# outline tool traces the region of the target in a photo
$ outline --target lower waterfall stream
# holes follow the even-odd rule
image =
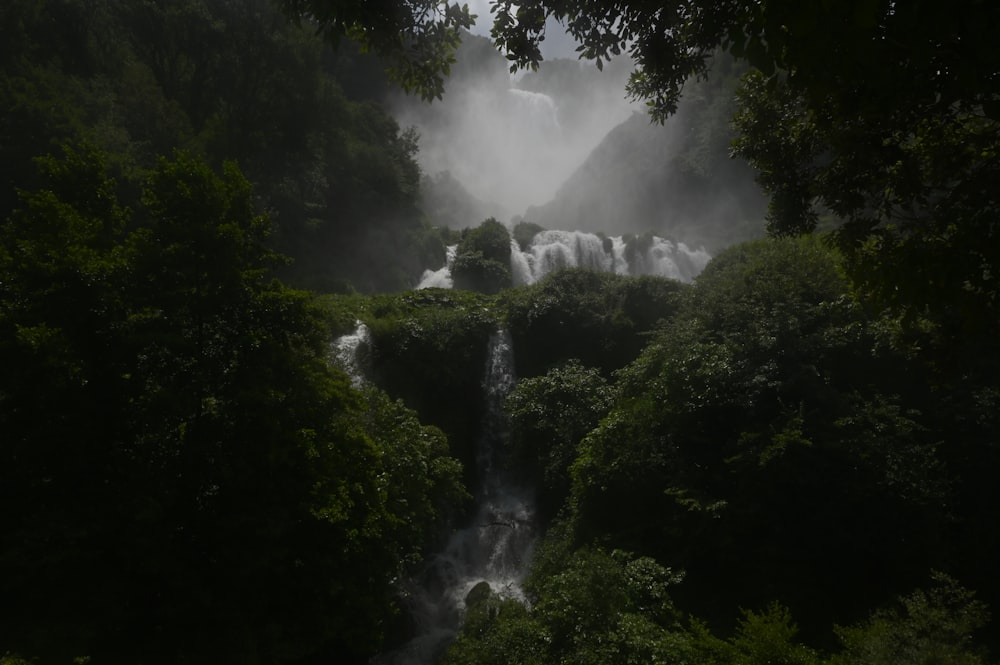
[[[504,399],[515,385],[512,342],[508,332],[501,330],[492,335],[489,344],[483,387],[485,392],[486,408],[481,436],[478,442],[477,469],[479,480],[475,516],[467,526],[452,535],[444,549],[429,560],[425,568],[407,587],[407,604],[415,629],[415,637],[395,651],[380,655],[372,662],[378,665],[432,665],[455,637],[461,624],[467,594],[479,584],[485,581],[496,595],[525,601],[521,587],[537,537],[533,491],[510,483],[504,468],[503,459],[507,435],[506,418],[502,409]]]

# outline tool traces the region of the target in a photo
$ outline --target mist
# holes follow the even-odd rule
[[[734,243],[763,236],[766,202],[747,164],[729,159],[734,93],[742,71],[727,59],[714,64],[709,80],[688,82],[677,113],[662,125],[652,124],[643,104],[626,99],[625,86],[634,64],[625,55],[598,69],[593,62],[558,57],[543,61],[536,72],[510,74],[507,61],[486,37],[469,34],[464,39],[442,100],[429,103],[399,94],[390,100],[390,110],[403,127],[415,127],[420,137],[417,159],[422,170],[421,206],[435,224],[455,228],[473,227],[489,216],[510,225],[523,219],[549,229],[601,232],[610,235],[652,233],[714,253]],[[561,40],[545,40],[555,52],[572,51],[564,33]]]
[[[507,61],[494,49],[487,38],[467,34],[442,100],[431,103],[400,95],[391,100],[390,108],[402,127],[415,127],[420,135],[418,160],[425,175],[433,180],[447,173],[481,204],[482,211],[503,221],[551,200],[558,189],[612,129],[629,118],[640,107],[626,100],[624,89],[631,66],[627,59],[607,64],[601,72],[593,63],[564,59],[543,62],[539,70],[515,76],[509,73]],[[457,226],[474,226],[480,219],[458,220]]]

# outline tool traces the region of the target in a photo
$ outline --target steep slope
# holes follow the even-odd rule
[[[551,203],[527,209],[525,219],[545,227],[619,233],[653,232],[697,246],[702,245],[713,253],[735,242],[762,236],[766,201],[753,180],[753,171],[744,163],[729,159],[728,150],[732,136],[729,123],[733,108],[732,94],[737,74],[722,65],[710,81],[691,84],[679,113],[664,126],[652,124],[644,113],[638,112],[611,131],[558,191]]]

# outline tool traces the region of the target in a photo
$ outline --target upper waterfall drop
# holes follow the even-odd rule
[[[547,133],[561,131],[562,127],[559,121],[557,106],[554,100],[548,95],[543,93],[530,91],[512,87],[507,90],[508,99],[513,102],[511,111],[523,117],[532,131]]]

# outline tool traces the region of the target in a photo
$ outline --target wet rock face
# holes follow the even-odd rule
[[[484,581],[481,581],[473,587],[465,597],[465,604],[466,608],[471,608],[483,602],[487,601],[492,594],[491,588],[488,582]]]

